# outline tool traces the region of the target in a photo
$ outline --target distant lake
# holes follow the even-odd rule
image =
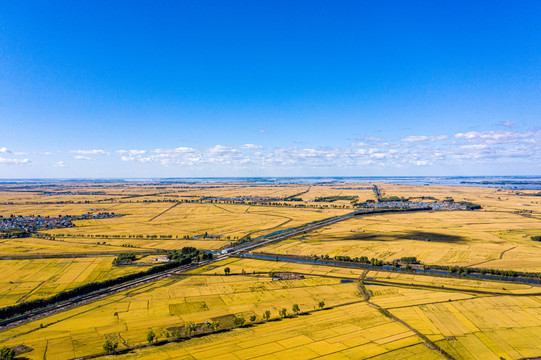
[[[221,183],[248,183],[264,185],[281,184],[318,184],[361,183],[365,184],[376,183],[383,183],[419,185],[471,186],[523,190],[541,190],[541,176],[458,176],[454,177],[444,176],[383,176],[379,177],[233,177],[211,178],[148,178],[144,179],[138,178],[112,179],[2,179],[0,183],[26,183],[30,184],[34,183],[85,182],[138,182],[168,184]]]
[[[475,186],[522,190],[529,189],[541,190],[541,176],[481,176],[439,177],[435,176],[425,177],[421,176],[417,177],[405,176],[384,176],[380,177],[284,177],[262,178],[200,178],[154,179],[161,182],[208,183],[233,182],[264,184],[308,184],[343,183],[386,183],[416,185],[436,185],[459,186]]]

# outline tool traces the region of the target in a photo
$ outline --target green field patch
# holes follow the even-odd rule
[[[234,326],[233,321],[236,316],[232,314],[229,314],[225,315],[211,318],[212,323],[213,322],[217,322],[220,324],[220,328],[228,328]]]
[[[173,304],[169,304],[169,308],[171,315],[182,315],[191,313],[204,311],[208,311],[209,309],[205,301],[193,301],[195,302],[190,302]]]

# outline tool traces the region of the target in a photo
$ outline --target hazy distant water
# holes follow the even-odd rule
[[[405,177],[400,176],[384,177],[287,177],[265,178],[189,178],[154,179],[162,182],[208,183],[231,182],[242,182],[260,184],[296,184],[300,183],[305,184],[342,183],[385,183],[419,185],[436,185],[459,186],[475,186],[490,187],[510,189],[537,189],[541,190],[541,176],[486,176],[464,177]]]
[[[109,179],[8,179],[0,180],[0,183],[31,183],[74,182],[116,182],[120,181],[133,182],[174,183],[182,184],[207,183],[242,183],[265,184],[308,184],[343,183],[358,183],[362,184],[379,183],[407,184],[412,185],[436,185],[459,186],[476,186],[523,190],[527,189],[536,190],[541,190],[541,176],[477,176],[469,177],[465,176],[455,177],[444,177],[432,176],[428,177],[420,176],[383,176],[379,177],[260,177],[232,177],[210,178],[145,178]]]

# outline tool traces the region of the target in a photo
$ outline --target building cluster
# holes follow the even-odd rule
[[[425,208],[429,207],[435,210],[468,210],[466,205],[454,202],[442,201],[429,202],[419,201],[387,201],[385,202],[368,202],[360,204],[359,203],[360,207],[376,209],[387,209],[391,208],[402,209],[408,209]]]
[[[38,231],[43,230],[74,227],[73,221],[79,220],[96,219],[101,219],[122,216],[113,212],[99,212],[101,213],[86,214],[74,216],[68,215],[61,215],[57,217],[44,216],[34,215],[30,216],[14,215],[7,217],[0,216],[0,232],[4,233],[16,230],[25,232],[26,233],[34,233]]]
[[[171,260],[166,256],[156,256],[158,257],[153,257],[152,256],[151,261],[162,262],[170,262]]]

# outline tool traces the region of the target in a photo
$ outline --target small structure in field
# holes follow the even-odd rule
[[[304,275],[303,274],[288,272],[274,272],[272,273],[273,281],[286,280],[295,280],[304,279]]]
[[[159,257],[155,257],[151,258],[151,261],[166,262],[170,262],[171,260],[166,256],[157,256]]]

